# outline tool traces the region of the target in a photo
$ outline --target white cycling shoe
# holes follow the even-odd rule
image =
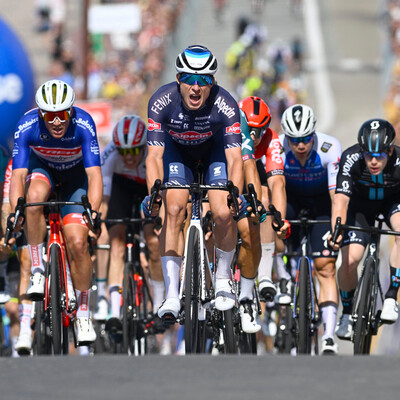
[[[386,298],[384,301],[382,310],[380,318],[382,322],[393,323],[397,321],[399,312],[398,308],[398,304],[396,300],[392,298]]]
[[[96,333],[93,327],[93,325],[91,319],[89,318],[80,317],[75,320],[75,322],[76,338],[79,346],[84,346],[89,344],[95,341],[96,339]]]
[[[15,349],[17,352],[19,356],[27,356],[31,354],[32,344],[32,337],[30,333],[24,333],[19,336],[17,341],[15,345]]]
[[[98,302],[96,311],[93,316],[94,320],[99,321],[103,321],[107,320],[108,314],[108,309],[109,305],[107,300],[105,297],[101,297]]]
[[[239,313],[240,313],[241,323],[242,330],[246,333],[252,334],[261,331],[261,323],[260,318],[257,311],[256,311],[254,302],[251,300],[245,300],[240,302]]]
[[[233,292],[231,283],[230,279],[216,279],[215,290],[215,295],[216,297],[215,302],[215,306],[217,310],[221,311],[225,311],[229,310],[233,308],[235,304],[235,297]]]
[[[162,318],[167,314],[172,314],[175,319],[177,318],[180,310],[180,303],[179,298],[167,298],[169,299],[165,299],[161,305],[158,310],[158,315],[161,319]]]
[[[38,272],[36,272],[30,276],[30,280],[29,285],[27,291],[27,293],[30,299],[35,301],[39,301],[43,300],[45,289],[45,277],[42,273]]]

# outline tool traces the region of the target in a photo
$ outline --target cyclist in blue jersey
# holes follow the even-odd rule
[[[50,80],[41,85],[37,91],[35,99],[38,107],[26,113],[20,120],[14,135],[13,168],[10,191],[11,210],[15,209],[19,197],[25,196],[28,203],[46,201],[57,184],[60,188],[61,201],[80,201],[82,195],[86,193],[94,211],[99,209],[102,196],[102,179],[98,144],[95,124],[90,115],[82,109],[74,106],[75,94],[72,88],[61,80]],[[88,228],[82,217],[83,206],[63,206],[61,210],[66,240],[70,255],[72,281],[76,290],[77,312],[75,323],[78,344],[83,344],[94,341],[96,337],[89,315],[89,301],[92,276],[92,263],[88,250]],[[26,293],[33,299],[43,299],[45,283],[42,253],[45,243],[46,229],[46,221],[41,207],[30,207],[25,210],[26,220],[25,232],[27,237],[32,263],[30,284]]]
[[[243,164],[241,156],[241,135],[239,109],[237,103],[227,91],[215,83],[214,75],[217,70],[217,60],[206,47],[195,45],[187,48],[176,58],[177,81],[165,85],[158,89],[148,102],[148,155],[146,161],[146,178],[149,191],[156,178],[166,182],[185,184],[193,182],[196,162],[200,159],[204,166],[205,184],[224,185],[229,178],[239,189],[243,188]],[[179,286],[179,276],[183,251],[183,243],[180,239],[188,198],[188,191],[172,189],[162,195],[165,206],[165,219],[160,239],[160,250],[167,297],[157,312],[164,322],[174,322],[180,309],[178,294]],[[236,226],[227,204],[227,193],[223,191],[209,191],[209,201],[215,225],[215,237],[217,260],[216,283],[216,309],[227,310],[232,308],[235,302],[230,283],[230,267],[235,251],[237,233]],[[148,215],[148,196],[143,203],[144,210]]]
[[[315,131],[316,118],[312,109],[305,105],[297,104],[286,109],[281,118],[281,123],[284,134],[279,136],[284,150],[282,154],[286,180],[287,206],[286,216],[289,220],[297,218],[302,210],[307,210],[309,218],[313,219],[330,220],[332,201],[336,184],[336,179],[341,152],[340,142],[334,137]],[[338,350],[337,345],[334,340],[338,302],[338,295],[335,265],[337,253],[328,247],[327,240],[330,230],[330,224],[314,225],[311,230],[311,244],[313,263],[320,286],[318,301],[325,332],[322,337],[322,354],[336,354]],[[289,243],[296,249],[299,245],[298,229],[293,228]]]
[[[395,231],[400,231],[400,148],[394,145],[396,133],[393,127],[388,121],[376,118],[364,122],[358,131],[358,143],[345,150],[340,161],[332,218],[333,227],[337,217],[341,217],[343,223],[359,226],[373,226],[377,215],[382,213],[387,224]],[[336,244],[329,242],[337,250],[341,241],[342,263],[338,271],[338,279],[343,310],[335,334],[342,340],[351,340],[353,329],[352,311],[354,295],[358,280],[357,268],[362,258],[366,247],[370,239],[366,232],[350,231],[344,236],[340,235]],[[393,323],[398,319],[398,308],[397,297],[400,281],[400,239],[396,237],[389,257],[390,271],[390,284],[386,294],[380,318],[382,322]]]

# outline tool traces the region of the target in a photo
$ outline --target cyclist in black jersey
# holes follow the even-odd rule
[[[395,132],[393,127],[388,121],[381,119],[372,119],[363,123],[358,134],[358,143],[349,148],[342,154],[337,181],[332,218],[333,227],[337,217],[342,217],[342,223],[359,226],[367,226],[374,225],[374,218],[381,213],[385,218],[386,222],[393,230],[400,231],[400,147],[394,146]],[[369,241],[369,234],[356,231],[350,231],[344,236],[340,236],[335,244],[328,238],[332,247],[338,249],[338,243],[342,242],[342,264],[338,272],[338,279],[341,299],[343,306],[343,313],[336,329],[336,335],[343,340],[351,340],[352,332],[352,320],[351,316],[354,293],[358,281],[357,267],[363,256],[364,251]],[[398,315],[397,295],[400,281],[400,239],[396,237],[389,257],[390,269],[390,286],[386,293],[381,316],[381,321],[392,322],[397,321]]]
[[[243,188],[243,164],[241,154],[241,133],[239,111],[237,103],[229,93],[215,83],[214,75],[217,69],[217,60],[207,48],[197,45],[187,47],[176,59],[177,81],[164,85],[155,92],[149,101],[148,108],[148,155],[146,159],[146,179],[149,191],[156,179],[162,179],[165,183],[184,184],[193,183],[197,161],[201,160],[204,167],[204,179],[206,184],[215,185],[224,185],[229,178],[239,189]],[[175,320],[180,309],[179,294],[179,278],[184,242],[179,240],[188,200],[188,190],[171,189],[162,194],[165,207],[165,219],[160,239],[160,251],[166,290],[166,299],[159,309],[158,314],[161,318]],[[230,266],[234,256],[237,232],[235,223],[227,205],[227,192],[214,190],[208,194],[215,227],[214,231],[217,249],[216,296],[215,307],[220,310],[232,309],[235,302],[230,283]],[[148,195],[142,203],[145,214],[150,214]]]

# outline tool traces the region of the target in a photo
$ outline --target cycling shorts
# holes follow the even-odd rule
[[[398,194],[397,194],[387,199],[378,201],[366,199],[356,195],[352,195],[349,204],[347,215],[346,224],[356,226],[368,227],[369,226],[374,226],[375,222],[375,217],[381,213],[385,219],[386,224],[390,227],[390,220],[391,216],[400,211],[400,202]],[[366,247],[370,240],[370,235],[366,232],[350,230],[345,233],[341,246],[345,246],[356,243]]]
[[[328,191],[321,195],[312,197],[301,196],[287,191],[287,206],[286,219],[290,220],[299,218],[300,211],[303,209],[309,210],[308,219],[319,220],[331,220],[331,199]],[[309,243],[311,251],[312,258],[318,258],[322,257],[329,258],[337,258],[338,252],[334,251],[328,247],[327,238],[331,229],[330,223],[327,224],[319,224],[313,225],[310,229],[310,239]],[[291,226],[292,233],[287,242],[289,252],[296,251],[296,252],[300,251],[300,240],[301,228],[298,226]]]
[[[143,199],[147,194],[147,186],[134,181],[124,176],[114,173],[112,181],[112,186],[107,217],[113,219],[129,217],[140,218],[140,206]],[[107,224],[107,229],[115,224]]]
[[[60,196],[59,201],[75,201],[80,202],[82,195],[87,194],[88,182],[86,172],[83,163],[64,171],[59,171],[49,167],[39,160],[40,159],[31,151],[29,163],[29,171],[27,179],[28,181],[38,179],[46,181],[50,185],[52,192],[58,186]],[[84,210],[82,206],[61,206],[61,214],[63,218],[69,214],[81,214]]]
[[[174,141],[169,134],[167,136],[164,154],[164,183],[171,183],[184,185],[194,182],[196,174],[196,164],[201,159],[204,169],[204,183],[208,185],[218,185],[227,183],[227,163],[225,155],[224,144],[222,135],[215,135],[205,142],[196,146],[188,146],[182,145]]]

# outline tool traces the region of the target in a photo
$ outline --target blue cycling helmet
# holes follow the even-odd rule
[[[394,145],[395,137],[395,130],[391,123],[386,120],[376,118],[378,119],[371,119],[364,122],[360,128],[358,134],[358,142],[363,150],[372,153],[377,153],[386,152]]]
[[[217,61],[215,57],[208,48],[200,45],[193,45],[186,48],[183,52],[179,54],[176,60],[175,66],[178,73],[203,74],[210,75],[214,75],[217,70]]]

